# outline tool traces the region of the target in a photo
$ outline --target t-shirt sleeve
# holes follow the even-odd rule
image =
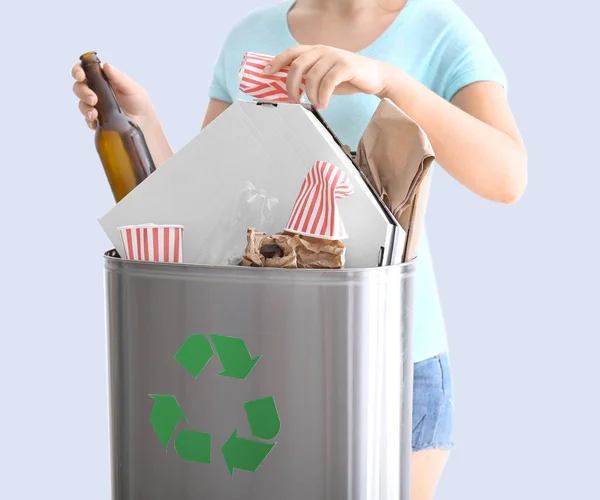
[[[209,97],[218,100],[231,103],[233,100],[227,88],[226,81],[226,77],[227,73],[226,69],[225,58],[226,47],[224,46],[221,50],[213,66],[213,77],[209,87]]]
[[[448,30],[442,60],[441,96],[450,101],[458,91],[466,86],[476,82],[485,81],[497,82],[507,89],[507,82],[505,74],[499,62],[489,46],[484,36],[463,12],[456,16]]]

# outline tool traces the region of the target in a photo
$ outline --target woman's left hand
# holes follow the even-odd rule
[[[281,53],[274,58],[269,67],[265,68],[264,74],[273,74],[285,67],[290,66],[287,78],[287,90],[290,102],[299,102],[301,80],[304,76],[306,92],[311,103],[318,109],[324,109],[329,103],[332,94],[344,95],[360,93],[381,95],[387,87],[385,64],[379,61],[347,51],[327,46],[320,45],[308,46],[304,45],[290,48]]]

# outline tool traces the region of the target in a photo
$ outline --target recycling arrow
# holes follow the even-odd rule
[[[224,369],[219,375],[224,376],[241,379],[246,379],[251,371],[261,357],[252,358],[243,339],[231,337],[222,336],[211,334],[212,339],[219,358]]]
[[[205,336],[199,334],[195,334],[188,337],[174,357],[179,364],[196,379],[213,356],[213,351],[209,341]]]
[[[181,430],[176,438],[174,446],[175,450],[182,459],[187,461],[210,464],[211,460],[211,438],[210,434],[187,430]]]
[[[222,453],[231,476],[233,477],[234,469],[238,469],[253,472],[258,468],[276,444],[265,443],[237,437],[237,428],[227,441],[222,448]]]
[[[180,419],[188,422],[175,397],[170,395],[162,395],[150,394],[150,396],[155,402],[150,417],[150,421],[164,448],[167,449],[170,440]]]
[[[255,437],[267,440],[274,438],[280,432],[280,421],[274,399],[270,396],[265,398],[249,401],[244,404],[245,409],[252,434]]]
[[[260,440],[270,440],[279,435],[281,424],[273,396],[263,398],[245,402],[244,407],[252,435],[259,440],[239,438],[237,428],[223,446],[221,450],[228,469],[232,477],[235,469],[255,472],[277,443],[266,443]],[[210,334],[216,353],[219,358],[223,368],[219,375],[243,380],[247,378],[261,356],[252,358],[243,339]],[[150,417],[150,421],[165,450],[167,450],[180,420],[188,422],[175,396],[167,395],[149,394],[154,401]],[[175,361],[196,379],[213,357],[213,349],[207,335],[192,334],[184,342],[174,356]],[[211,464],[211,434],[181,428],[174,441],[174,449],[178,456],[184,461],[207,464]]]

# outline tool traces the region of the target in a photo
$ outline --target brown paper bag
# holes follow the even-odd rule
[[[407,262],[416,258],[418,254],[418,249],[424,221],[426,208],[428,200],[431,177],[431,170],[429,167],[425,176],[416,190],[416,193],[409,209],[405,210],[402,217],[405,220],[400,222],[403,227],[408,227],[407,236],[402,258],[402,262]]]
[[[247,245],[245,253],[240,263],[241,266],[262,267],[290,268],[335,269],[343,268],[345,261],[345,246],[341,240],[329,240],[311,237],[284,232],[269,236],[262,232],[258,232],[253,228],[249,228],[247,235]]]
[[[423,130],[407,115],[389,99],[383,99],[374,114],[361,138],[357,150],[356,163],[405,231],[406,239],[402,261],[405,262],[416,258],[428,195],[430,175],[430,167],[435,158],[432,146]]]

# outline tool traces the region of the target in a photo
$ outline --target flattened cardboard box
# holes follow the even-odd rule
[[[212,262],[198,260],[216,223],[238,200],[239,193],[248,181],[280,201],[274,216],[273,227],[279,232],[285,227],[302,182],[317,160],[333,163],[348,175],[354,187],[354,194],[336,202],[349,237],[346,241],[346,268],[364,268],[400,263],[404,246],[405,232],[353,162],[351,158],[320,117],[308,107],[296,104],[237,101],[99,220],[119,255],[124,255],[118,231],[119,226],[149,223],[162,224],[180,224],[184,226],[183,251],[184,263],[216,265]],[[247,235],[244,229],[237,237],[243,249]]]

